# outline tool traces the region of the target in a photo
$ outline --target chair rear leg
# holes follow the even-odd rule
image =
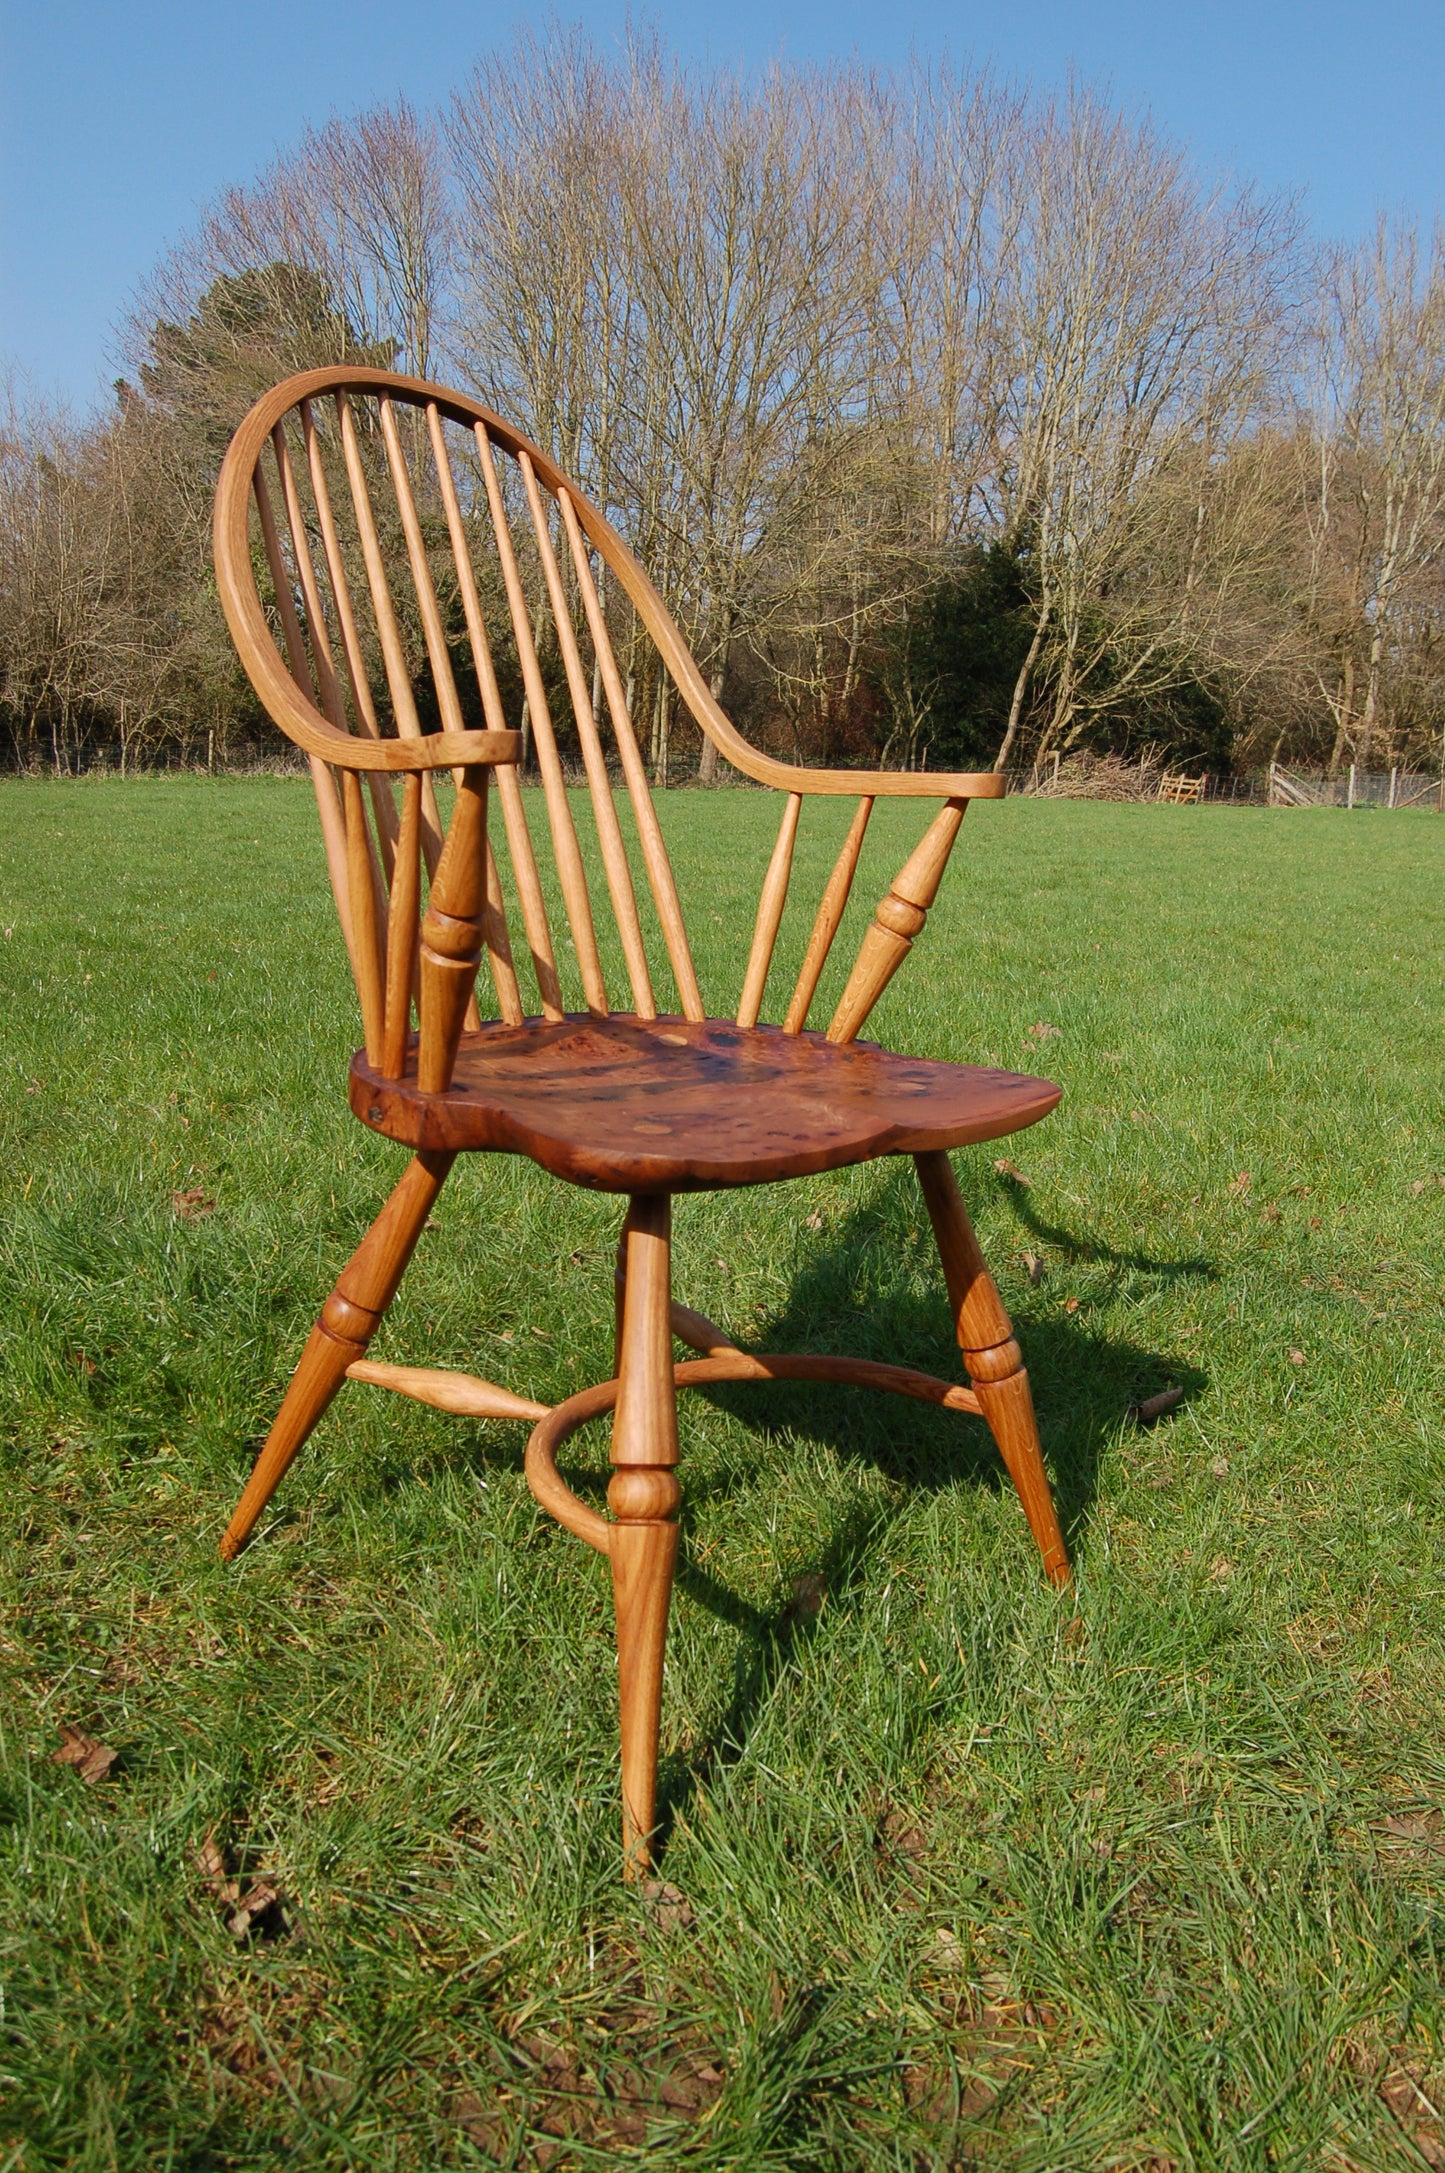
[[[1059,1587],[1070,1583],[1071,1571],[1044,1464],[1028,1379],[1008,1315],[982,1255],[946,1151],[932,1151],[914,1157],[943,1268],[959,1343],[971,1384],[1023,1506],[1050,1581]]]
[[[222,1559],[232,1560],[246,1543],[282,1477],[341,1386],[349,1366],[363,1356],[399,1286],[421,1232],[455,1158],[453,1154],[423,1152],[416,1155],[329,1295],[295,1370],[280,1409],[220,1545]]]
[[[633,1197],[622,1237],[626,1258],[618,1364],[619,1387],[610,1453],[615,1468],[607,1496],[616,1521],[609,1530],[618,1644],[623,1815],[623,1868],[626,1879],[638,1879],[650,1866],[655,1810],[664,1650],[678,1538],[678,1446],[670,1316],[670,1200],[665,1196]]]

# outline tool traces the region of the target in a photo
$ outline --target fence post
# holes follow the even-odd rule
[[[1352,762],[1349,769],[1348,791],[1346,804],[1348,809],[1353,809],[1355,803],[1356,765]]]
[[[1398,766],[1392,766],[1390,776],[1388,807],[1393,810],[1396,805],[1398,770]]]
[[[1271,806],[1275,805],[1275,792],[1276,762],[1272,758],[1269,765],[1268,781],[1267,804]]]

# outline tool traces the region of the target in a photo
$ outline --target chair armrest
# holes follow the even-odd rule
[[[522,759],[523,741],[520,731],[465,731],[426,734],[419,738],[377,739],[338,732],[322,749],[307,748],[338,768],[402,774],[517,764]]]
[[[874,771],[817,769],[774,763],[763,757],[755,758],[760,766],[765,765],[769,774],[763,776],[750,767],[748,774],[786,791],[803,795],[953,799],[999,799],[1006,795],[1007,781],[1003,772],[962,773]],[[729,752],[735,767],[742,767]]]

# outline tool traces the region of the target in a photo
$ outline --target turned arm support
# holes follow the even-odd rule
[[[866,932],[856,962],[828,1030],[828,1039],[837,1045],[853,1041],[888,984],[909,953],[933,903],[968,804],[966,796],[949,799],[874,911],[874,920]]]
[[[450,1084],[458,1045],[481,961],[488,902],[486,847],[488,770],[470,766],[460,774],[456,802],[421,926],[418,1083],[423,1092],[443,1092]]]

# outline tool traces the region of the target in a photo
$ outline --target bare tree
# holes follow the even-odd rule
[[[1161,621],[1156,611],[1139,633],[1111,610],[1145,493],[1165,487],[1182,461],[1204,476],[1267,400],[1287,325],[1287,271],[1294,234],[1289,208],[1223,184],[1207,191],[1194,179],[1183,153],[1076,88],[1036,121],[1024,160],[1029,195],[1005,308],[1014,344],[999,473],[1000,518],[1005,532],[1026,539],[1036,600],[1035,635],[1020,673],[997,766],[1005,767],[1014,749],[1033,680],[1046,678],[1051,694],[1042,743],[1066,741],[1078,718],[1097,708],[1106,671],[1134,699],[1161,672],[1175,675],[1190,650],[1208,539],[1207,496],[1198,497],[1187,577],[1176,589],[1176,608]]]
[[[1445,528],[1445,236],[1438,227],[1426,243],[1413,226],[1380,221],[1367,244],[1333,254],[1325,281],[1308,428],[1302,435],[1302,496],[1309,541],[1310,616],[1322,640],[1317,679],[1336,726],[1330,767],[1337,770],[1347,750],[1368,768],[1377,733],[1387,726],[1381,708],[1390,677],[1410,682],[1410,654],[1419,647],[1427,593],[1438,588]]]
[[[147,357],[157,322],[185,323],[219,282],[241,280],[258,286],[265,335],[258,343],[255,323],[238,314],[234,326],[237,367],[259,343],[265,360],[300,368],[371,348],[389,361],[425,375],[438,349],[452,276],[453,216],[437,127],[402,100],[306,133],[295,150],[279,159],[250,186],[226,189],[190,239],[168,256],[141,291],[124,343],[132,364]],[[280,331],[284,351],[264,350]]]
[[[653,35],[613,52],[554,28],[486,57],[438,121],[398,101],[309,131],[250,186],[229,190],[137,296],[117,408],[84,428],[14,404],[0,441],[0,706],[23,756],[73,765],[101,744],[137,753],[248,728],[249,715],[206,575],[211,488],[229,432],[255,396],[287,370],[348,360],[458,376],[535,435],[629,533],[719,693],[797,754],[925,762],[939,741],[998,761],[1174,730],[1170,717],[1208,713],[1246,759],[1292,749],[1361,758],[1433,744],[1445,706],[1445,245],[1400,225],[1327,262],[1310,374],[1300,367],[1299,244],[1290,207],[1205,175],[1150,126],[1076,87],[1052,102],[944,63],[738,73],[680,64]],[[602,581],[604,605],[658,771],[674,760],[671,691],[626,602]]]
[[[629,528],[720,692],[735,642],[746,629],[762,563],[759,541],[781,477],[862,393],[866,378],[865,236],[870,229],[867,101],[845,77],[773,75],[754,88],[717,73],[689,75],[644,42],[608,66],[579,33],[542,48],[526,33],[507,60],[485,63],[454,110],[451,133],[468,218],[459,351],[473,380],[509,403],[605,505],[622,498]]]

